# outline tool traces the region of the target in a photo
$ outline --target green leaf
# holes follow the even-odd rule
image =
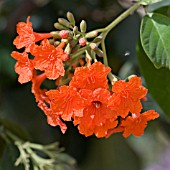
[[[170,25],[170,18],[160,14],[153,14],[151,17],[147,16],[144,17],[141,24],[140,36],[142,44],[143,47],[145,52],[151,61],[152,61],[156,68],[158,68],[165,67],[170,69]]]
[[[170,17],[170,6],[165,6],[163,7],[162,7],[154,11],[156,13],[157,13],[167,16],[169,19]]]
[[[137,48],[137,52],[139,64],[141,70],[146,82],[149,92],[158,104],[165,114],[169,116],[170,118],[170,70],[166,68],[156,69],[153,65],[152,63],[147,56],[142,47],[141,44],[138,44]]]
[[[142,6],[143,5],[147,5],[155,3],[162,1],[163,0],[140,0]]]

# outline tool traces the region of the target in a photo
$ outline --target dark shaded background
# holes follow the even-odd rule
[[[64,136],[58,127],[55,128],[48,125],[44,114],[36,105],[34,97],[31,93],[31,84],[29,83],[22,85],[17,82],[17,76],[14,70],[15,61],[10,56],[10,54],[15,48],[12,43],[17,34],[16,33],[16,24],[20,21],[25,21],[27,16],[31,16],[31,21],[36,32],[49,32],[55,30],[53,26],[54,22],[56,22],[58,17],[65,17],[67,11],[72,12],[75,16],[78,26],[82,19],[86,20],[88,25],[88,31],[98,28],[104,27],[125,10],[116,0],[86,0],[82,1],[78,0],[9,0],[1,0],[0,3],[0,116],[8,119],[20,125],[22,128],[28,132],[31,141],[45,144],[56,141],[59,141],[61,146],[65,147],[65,151],[75,158],[77,159],[78,169],[83,170],[139,170],[145,169],[145,167],[152,166],[162,161],[159,157],[160,154],[164,154],[164,149],[169,148],[169,144],[166,137],[160,130],[156,128],[158,122],[151,122],[148,127],[145,134],[140,138],[130,137],[129,139],[125,139],[118,134],[112,136],[108,139],[98,139],[94,137],[90,137],[86,138],[78,133],[77,129],[70,123],[68,123],[68,130]],[[112,68],[114,73],[124,78],[133,73],[134,74],[140,75],[140,71],[137,62],[135,50],[135,45],[138,40],[139,34],[140,21],[141,19],[138,13],[134,13],[115,28],[108,36],[106,42],[107,49],[109,60],[109,64]],[[158,106],[153,101],[149,96],[149,100],[145,105],[150,109],[155,108],[159,110]]]

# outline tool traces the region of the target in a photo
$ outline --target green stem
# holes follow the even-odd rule
[[[101,45],[103,52],[103,61],[105,66],[108,66],[108,61],[106,52],[105,41],[105,37],[103,37],[101,44]]]
[[[85,51],[88,47],[89,46],[86,46],[79,49],[79,50],[75,52],[75,55],[74,53],[70,55],[70,57],[72,60],[76,58],[78,56],[84,53]]]
[[[140,5],[140,2],[135,3],[132,7],[131,7],[128,9],[118,17],[106,27],[104,28],[105,32],[106,35],[112,28],[113,28],[123,20],[131,14],[140,7],[141,3]]]
[[[13,133],[6,129],[5,131],[6,135],[14,141],[23,141]]]
[[[102,39],[101,44],[104,55],[104,63],[107,67],[108,65],[107,57],[106,53],[105,42],[104,42],[107,35],[114,27],[127,17],[140,7],[141,3],[140,5],[140,2],[137,2],[118,17],[114,20],[107,26],[104,28],[102,28],[94,30],[94,31],[101,32]],[[77,58],[78,56],[82,54],[87,50],[88,46],[86,46],[80,49],[76,52],[69,56],[73,59]],[[101,42],[97,43],[99,45],[100,43]]]

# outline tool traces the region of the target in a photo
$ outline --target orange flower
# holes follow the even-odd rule
[[[51,90],[46,93],[47,95],[51,101],[51,102],[50,106],[54,114],[62,115],[61,116],[61,118],[66,121],[70,121],[72,116],[74,115],[78,116],[82,116],[83,113],[83,109],[85,101],[80,95],[77,91],[77,90],[71,87],[67,86],[62,86],[57,90]]]
[[[138,113],[139,114],[132,114],[132,116],[129,116],[124,119],[122,119],[119,126],[115,128],[111,129],[108,130],[106,137],[107,138],[113,134],[114,133],[123,132],[123,135],[126,139],[129,135],[133,134],[133,135],[138,137],[144,134],[144,129],[146,128],[147,124],[148,121],[153,120],[159,117],[159,114],[153,110],[148,110],[150,111],[147,111],[142,114]]]
[[[115,83],[112,88],[113,93],[114,92],[110,101],[109,105],[113,107],[113,109],[117,111],[118,115],[119,115],[124,118],[128,115],[129,112],[134,113],[138,113],[141,111],[142,107],[140,100],[141,99],[146,95],[147,91],[147,89],[146,88],[142,86],[141,80],[139,77],[135,76],[136,77],[133,77],[127,82],[120,80],[116,82]]]
[[[108,129],[115,128],[118,122],[116,119],[118,117],[116,116],[114,111],[109,107],[108,108],[108,103],[110,96],[111,98],[110,93],[108,90],[100,88],[97,89],[93,91],[84,89],[79,91],[82,97],[86,99],[88,102],[83,111],[83,116],[81,117],[74,116],[74,124],[77,125],[78,123],[78,128],[80,133],[86,135],[84,136],[89,136],[93,134],[93,133],[98,137],[103,137],[107,135],[107,133]]]
[[[32,92],[35,96],[36,102],[43,101],[48,99],[47,95],[44,93],[48,90],[42,89],[44,90],[40,89],[40,87],[42,83],[46,78],[46,77],[45,73],[38,75],[37,76],[35,71],[32,79]]]
[[[34,68],[32,60],[31,61],[28,57],[28,54],[25,52],[21,53],[14,51],[13,51],[11,55],[12,57],[18,61],[15,65],[15,72],[19,74],[19,76],[18,80],[21,84],[23,83],[30,82],[28,81],[32,80]]]
[[[132,116],[128,116],[126,119],[121,122],[121,125],[124,129],[123,135],[125,138],[129,136],[131,134],[133,134],[135,136],[140,136],[144,133],[144,129],[145,129],[147,125],[147,121],[153,120],[159,117],[159,114],[153,110],[148,110],[150,111],[147,111],[142,114],[132,114]]]
[[[28,52],[30,51],[30,48],[31,44],[32,44],[41,40],[52,37],[53,36],[49,33],[37,33],[33,31],[32,24],[33,23],[29,22],[30,18],[30,16],[29,16],[26,23],[22,22],[19,22],[17,25],[17,33],[19,34],[14,40],[13,44],[16,45],[17,48],[20,49],[24,47],[26,47],[25,51]]]
[[[99,88],[108,88],[108,84],[107,78],[106,80],[107,74],[112,70],[108,67],[105,67],[102,63],[98,62],[96,62],[91,65],[92,66],[86,67],[77,67],[75,70],[74,76],[70,83],[70,86],[74,87],[78,89],[89,89],[93,90]]]
[[[60,126],[60,128],[63,134],[64,133],[65,133],[67,129],[67,128],[66,124],[61,121],[60,115],[54,114],[52,110],[50,110],[52,109],[48,107],[44,102],[40,101],[38,104],[38,105],[45,114],[47,116],[47,120],[48,124],[50,124],[52,126]]]
[[[47,90],[45,89],[40,89],[40,87],[42,83],[46,78],[46,77],[45,73],[38,75],[37,76],[35,72],[34,71],[34,75],[32,81],[32,92],[35,96],[36,100],[37,103],[38,101],[38,106],[44,113],[47,117],[47,122],[52,126],[60,126],[60,128],[62,132],[62,133],[66,133],[65,132],[67,128],[65,124],[61,121],[60,116],[61,115],[53,114],[53,111],[46,105],[50,105],[50,101],[47,95],[46,94]]]
[[[31,54],[35,56],[34,60],[34,65],[35,69],[38,69],[42,71],[45,71],[47,78],[52,79],[56,79],[60,76],[63,76],[65,72],[62,61],[64,61],[68,59],[68,54],[64,53],[62,48],[63,44],[61,44],[55,48],[53,45],[51,45],[47,39],[46,39],[42,41],[40,46],[36,45],[35,44],[31,46],[30,50]]]

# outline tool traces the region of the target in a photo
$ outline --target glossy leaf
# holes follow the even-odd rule
[[[142,44],[143,47],[145,52],[151,61],[152,61],[156,68],[158,68],[165,67],[170,69],[170,37],[170,18],[160,14],[154,14],[151,16],[145,16],[142,21],[141,25],[140,36]]]
[[[145,53],[141,45],[142,44],[138,44],[137,50],[139,65],[145,79],[149,92],[155,100],[166,115],[170,116],[170,70],[166,68],[156,69]]]

